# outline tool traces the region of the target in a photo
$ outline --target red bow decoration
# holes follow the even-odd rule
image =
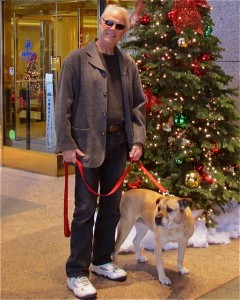
[[[177,34],[179,34],[185,30],[187,28],[191,28],[200,34],[203,34],[201,19],[202,19],[198,7],[199,6],[207,8],[210,8],[206,1],[207,0],[175,0],[174,7],[173,5],[173,10],[168,14],[170,15],[173,22]]]

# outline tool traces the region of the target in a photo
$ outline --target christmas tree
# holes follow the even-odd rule
[[[138,66],[147,100],[147,140],[144,154],[141,160],[143,164],[161,184],[167,188],[170,194],[187,197],[191,197],[195,208],[202,208],[207,219],[208,225],[211,225],[210,213],[231,204],[232,201],[239,201],[238,191],[239,165],[239,131],[238,122],[240,118],[235,105],[236,91],[228,86],[233,78],[226,74],[217,63],[223,50],[220,46],[220,40],[212,34],[214,24],[211,18],[211,8],[205,0],[152,0],[146,2],[138,23],[130,33],[130,39],[122,45],[125,50],[130,51]],[[127,189],[140,187],[157,190],[156,186],[142,172],[136,163],[126,185]]]
[[[37,57],[35,53],[34,54],[30,56],[27,62],[27,68],[26,72],[23,77],[24,80],[28,80],[30,85],[30,90],[34,92],[39,92],[41,87],[40,84],[39,80],[40,76],[40,73],[37,68]]]

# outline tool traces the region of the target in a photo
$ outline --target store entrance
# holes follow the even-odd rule
[[[59,173],[58,169],[63,167],[62,160],[60,161],[55,153],[54,107],[56,99],[56,89],[63,62],[69,53],[75,49],[80,48],[86,45],[97,36],[98,12],[97,0],[89,1],[72,1],[70,6],[69,1],[57,0],[53,3],[48,1],[23,1],[4,2],[4,71],[3,104],[4,125],[3,132],[4,136],[3,143],[3,164],[42,173],[53,173],[47,169],[54,168],[53,174]],[[46,158],[45,167],[43,161],[38,162]],[[52,161],[46,161],[49,157]]]

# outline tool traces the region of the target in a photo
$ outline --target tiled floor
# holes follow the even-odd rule
[[[2,167],[0,169],[1,185],[1,299],[42,299],[47,300],[76,299],[66,286],[65,261],[69,254],[69,240],[63,236],[63,193],[64,177],[51,177]],[[239,239],[233,239],[230,244],[220,245],[211,245],[207,248],[188,248],[185,257],[186,265],[190,270],[190,274],[186,276],[179,276],[176,267],[176,250],[164,251],[164,262],[167,275],[172,281],[172,287],[164,286],[159,284],[153,251],[146,251],[149,260],[148,264],[136,264],[134,253],[119,255],[119,263],[128,273],[128,280],[120,284],[91,274],[90,278],[98,292],[98,299],[145,299],[192,299],[239,299]],[[74,176],[70,175],[69,180],[69,216],[70,220],[73,206],[74,192]]]
[[[234,279],[214,290],[204,295],[197,299],[223,299],[227,300],[232,299],[240,299],[240,294],[239,287],[240,277],[238,277]]]

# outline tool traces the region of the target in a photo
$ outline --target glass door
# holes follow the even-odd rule
[[[51,16],[18,16],[14,15],[13,23],[14,29],[14,55],[15,59],[14,64],[14,92],[12,95],[12,120],[15,133],[14,146],[27,149],[34,149],[34,147],[40,150],[41,144],[41,139],[46,136],[46,110],[44,78],[44,73],[51,73],[51,59],[53,52],[53,21]]]
[[[70,52],[86,45],[97,36],[98,10],[97,1],[57,0],[53,2],[45,0],[32,1],[27,0],[4,2],[4,23],[5,27],[4,32],[4,65],[5,69],[4,80],[4,146],[37,151],[55,153],[54,118],[54,104],[56,96],[56,90],[58,79],[63,61]]]

